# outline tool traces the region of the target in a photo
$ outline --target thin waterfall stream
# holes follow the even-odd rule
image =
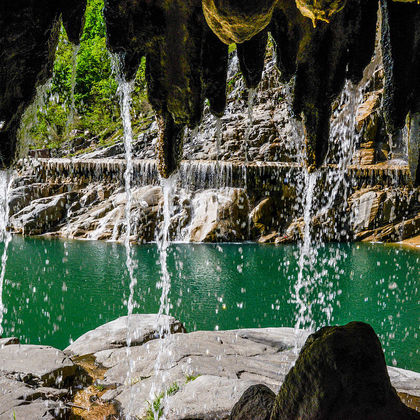
[[[332,320],[332,301],[340,291],[332,292],[333,284],[326,276],[326,270],[314,270],[318,257],[319,249],[325,245],[323,227],[319,228],[321,232],[315,232],[311,222],[315,219],[323,221],[330,218],[329,212],[338,205],[344,205],[347,201],[349,183],[346,179],[347,169],[351,162],[357,135],[356,130],[356,112],[361,100],[361,89],[347,81],[333,116],[330,133],[330,148],[335,146],[337,150],[333,153],[338,159],[333,168],[328,165],[329,156],[327,154],[327,164],[317,171],[312,173],[304,172],[302,185],[300,194],[303,202],[303,224],[302,239],[297,258],[299,269],[297,275],[297,280],[293,287],[292,298],[297,307],[295,328],[296,334],[299,328],[313,330],[323,325],[329,325]],[[325,260],[325,265],[336,266],[337,260],[347,256],[337,253],[330,255],[330,258]],[[324,318],[321,322],[322,325],[316,325],[314,321],[314,311],[318,305],[320,312],[324,314]],[[317,293],[317,288],[321,283],[330,292]],[[320,183],[324,184],[323,189],[324,193],[320,195],[317,187]],[[301,167],[305,166],[302,153],[299,158]]]
[[[3,302],[3,291],[8,255],[8,251],[9,245],[12,239],[12,234],[7,229],[9,217],[9,196],[10,186],[13,179],[11,170],[4,170],[0,172],[0,240],[4,245],[1,261],[0,282],[0,337],[2,337],[3,331],[3,320],[5,309]]]
[[[125,227],[126,229],[124,241],[125,253],[126,258],[125,261],[127,270],[129,277],[129,296],[127,302],[127,333],[126,337],[127,347],[127,362],[129,367],[127,373],[127,382],[130,383],[135,364],[131,356],[131,342],[136,333],[131,324],[131,316],[135,307],[134,296],[137,279],[134,273],[135,265],[132,254],[132,248],[130,243],[131,229],[132,186],[133,168],[132,143],[133,139],[131,119],[131,110],[132,92],[134,85],[134,81],[129,82],[125,80],[121,70],[118,58],[115,58],[117,79],[119,83],[119,89],[121,116],[123,124],[123,136],[126,164],[124,175],[126,197],[125,212]],[[129,409],[132,407],[134,395],[130,394]]]

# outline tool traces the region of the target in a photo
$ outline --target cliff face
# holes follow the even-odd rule
[[[78,43],[82,31],[86,4],[86,0],[75,0],[70,3],[62,0],[51,2],[46,0],[36,1],[22,1],[16,2],[5,0],[0,3],[0,163],[1,167],[9,167],[16,159],[17,137],[21,117],[25,109],[34,98],[37,86],[44,84],[51,75],[58,38],[61,19],[71,42]]]
[[[106,19],[109,50],[120,56],[125,79],[132,79],[143,55],[147,61],[148,96],[158,118],[160,133],[158,144],[159,172],[166,178],[179,167],[185,126],[195,128],[201,120],[204,100],[209,99],[211,113],[221,117],[226,106],[227,43],[236,42],[241,70],[248,88],[255,87],[261,79],[268,31],[277,43],[277,62],[284,82],[294,78],[293,111],[303,121],[307,146],[306,159],[309,170],[320,166],[325,158],[332,104],[348,79],[358,82],[373,53],[376,29],[377,1],[373,0],[275,1],[200,0],[177,1],[157,0],[152,2],[144,0],[129,1],[106,0],[104,13]],[[71,41],[77,44],[82,26],[85,0],[76,0],[70,8],[65,2],[27,1],[17,5],[5,0],[0,7],[0,90],[4,92],[0,100],[0,141],[2,165],[7,167],[13,162],[16,152],[16,134],[23,111],[34,96],[35,88],[47,79],[51,70],[57,37],[57,22],[61,16]],[[386,121],[389,134],[395,136],[404,124],[406,115],[414,116],[420,112],[419,96],[420,80],[420,7],[415,3],[381,0],[382,42],[384,52]]]

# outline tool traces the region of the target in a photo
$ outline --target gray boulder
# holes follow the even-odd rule
[[[67,354],[81,356],[95,353],[106,350],[121,348],[127,346],[127,316],[123,316],[115,320],[100,326],[97,328],[84,334],[80,337],[63,351]],[[184,333],[185,329],[181,322],[172,317],[163,315],[159,318],[159,324],[156,314],[133,314],[130,318],[130,323],[129,327],[132,334],[131,346],[139,346],[149,341],[159,337],[159,327],[166,324],[170,326],[171,333]]]
[[[26,383],[47,386],[55,386],[59,387],[71,381],[76,375],[77,368],[70,359],[61,351],[49,346],[29,345],[20,345],[12,344],[0,348],[0,374],[7,375]]]

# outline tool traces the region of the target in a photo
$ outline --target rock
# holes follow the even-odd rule
[[[315,28],[317,20],[324,21],[329,23],[331,16],[338,12],[342,10],[346,4],[347,0],[296,0],[296,4],[301,13],[305,16],[311,19]]]
[[[352,230],[357,233],[372,226],[373,223],[378,213],[379,205],[384,196],[384,192],[377,191],[377,189],[372,189],[368,190],[361,190],[355,193],[350,199],[353,216],[353,223]]]
[[[250,217],[254,225],[260,232],[262,234],[266,233],[267,227],[273,226],[273,219],[275,215],[276,208],[274,206],[274,201],[269,197],[261,201],[250,213]]]
[[[50,229],[54,228],[66,215],[66,206],[69,200],[74,194],[70,193],[66,193],[50,197],[43,198],[32,201],[33,202],[11,218],[10,222],[14,229],[18,232],[29,235],[38,235],[44,233]]]
[[[61,387],[69,382],[75,377],[77,369],[71,360],[61,351],[49,346],[29,345],[8,345],[0,349],[0,372],[13,376],[26,383],[33,384],[41,384],[44,386],[54,386]]]
[[[295,364],[286,377],[277,397],[271,418],[273,420],[298,418],[303,419],[362,419],[419,419],[420,414],[404,405],[400,400],[390,382],[381,345],[373,329],[368,324],[353,322],[344,326],[324,327],[308,338]]]
[[[127,346],[127,316],[124,316],[101,326],[84,334],[76,340],[64,350],[64,353],[79,356],[84,356],[106,350],[115,349]],[[159,337],[159,326],[169,321],[171,333],[184,333],[185,329],[183,325],[172,317],[162,315],[159,321],[158,327],[156,314],[133,314],[130,318],[130,329],[134,334],[131,342],[131,346],[139,346],[149,341]]]
[[[208,190],[198,194],[194,197],[192,206],[194,211],[190,228],[189,238],[191,242],[213,242],[243,240],[247,237],[248,199],[244,189],[226,188],[220,191]]]
[[[96,362],[108,369],[103,380],[98,383],[106,388],[117,388],[107,392],[106,399],[113,397],[123,407],[125,415],[131,414],[141,418],[146,414],[152,386],[156,395],[176,382],[180,391],[173,396],[172,412],[180,416],[175,418],[220,418],[209,415],[205,417],[197,417],[199,413],[220,413],[223,406],[223,413],[228,416],[233,406],[243,393],[250,385],[262,383],[276,391],[280,385],[289,367],[297,357],[292,349],[295,343],[295,333],[293,328],[264,328],[227,331],[204,331],[185,334],[178,334],[164,339],[163,345],[165,350],[160,359],[161,364],[157,376],[155,371],[156,356],[162,344],[157,340],[150,341],[144,345],[131,348],[131,357],[134,362],[131,376],[127,379],[127,353],[125,348],[103,351],[95,354]],[[223,397],[219,388],[222,387],[228,395],[239,386],[239,390],[233,394],[236,399]],[[190,401],[194,397],[197,403],[185,405],[180,404],[181,398]],[[129,402],[134,394],[134,402],[132,412],[128,413]],[[308,334],[304,333],[298,340],[301,346]],[[205,377],[196,383],[201,377]]]
[[[254,385],[247,389],[233,408],[231,413],[230,420],[270,420],[271,412],[273,408],[276,396],[274,392],[264,385],[258,384],[260,385]]]
[[[15,344],[19,344],[19,339],[15,337],[11,337],[9,338],[0,338],[0,348],[4,347],[5,346]]]
[[[223,378],[219,376],[203,375],[194,380],[187,383],[183,389],[168,398],[166,403],[164,412],[168,419],[174,420],[191,419],[201,419],[205,420],[224,419],[228,417],[232,407],[232,402],[237,400],[244,391],[253,382],[236,379]]]
[[[278,0],[264,0],[256,2],[248,1],[244,2],[240,2],[233,0],[229,0],[221,2],[216,0],[202,0],[202,5],[205,18],[208,25],[221,41],[228,45],[235,43],[242,43],[249,40],[265,28],[270,23],[274,7]]]

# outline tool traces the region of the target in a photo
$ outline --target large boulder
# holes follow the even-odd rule
[[[390,419],[397,420],[420,419],[420,414],[402,403],[390,382],[381,345],[372,327],[362,322],[352,322],[344,326],[326,327],[309,336],[294,366],[287,375],[279,393],[270,420],[291,419],[369,419]]]
[[[24,345],[12,344],[0,348],[0,372],[10,376],[26,383],[47,386],[62,386],[70,382],[75,376],[77,372],[77,368],[70,359],[61,351],[52,347],[35,345]]]
[[[254,385],[247,389],[233,408],[230,417],[231,420],[270,420],[271,413],[275,400],[275,393],[265,385],[259,384],[258,385]]]

